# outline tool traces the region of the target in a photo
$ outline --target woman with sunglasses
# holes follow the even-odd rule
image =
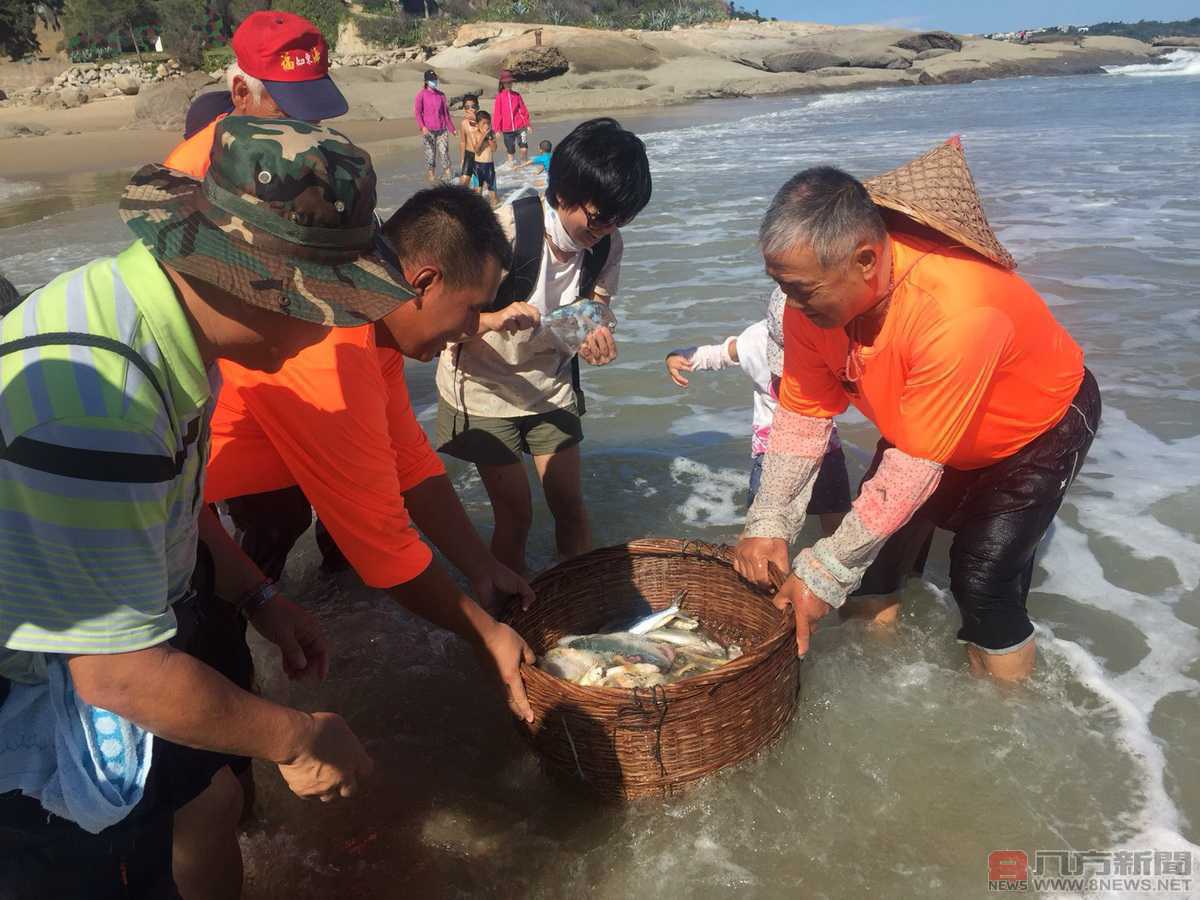
[[[580,477],[583,401],[573,359],[544,329],[513,332],[492,332],[452,344],[440,357],[437,376],[439,403],[436,443],[442,452],[475,464],[490,497],[495,519],[492,541],[493,555],[515,571],[526,572],[525,550],[532,519],[531,492],[523,457],[530,455],[554,520],[558,556],[565,558],[587,551],[591,542]],[[610,304],[617,291],[623,244],[619,228],[631,221],[651,200],[651,176],[643,142],[609,117],[583,122],[554,149],[547,190],[541,200],[544,236],[540,266],[525,302],[532,309],[524,320],[535,319],[584,296]],[[610,329],[599,328],[590,335],[578,354],[591,365],[605,365],[618,354]],[[517,225],[512,204],[496,212],[508,238],[516,245]]]

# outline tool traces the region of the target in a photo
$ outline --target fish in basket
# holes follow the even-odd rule
[[[798,703],[800,665],[795,653],[793,616],[777,611],[768,595],[748,585],[733,571],[731,548],[673,539],[646,539],[591,551],[548,570],[531,583],[538,597],[528,610],[511,609],[506,618],[539,656],[539,664],[521,669],[535,720],[519,725],[550,774],[579,783],[603,799],[620,800],[667,796],[716,772],[760,753],[782,735]]]
[[[679,605],[686,597],[687,591],[681,589],[668,609],[645,616],[623,629],[588,635],[569,635],[561,639],[536,663],[542,670],[581,686],[644,688],[672,683],[711,671],[741,656],[741,648],[735,644],[724,645],[706,632],[699,621],[683,613]]]

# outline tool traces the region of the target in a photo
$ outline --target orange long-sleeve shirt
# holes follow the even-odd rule
[[[784,315],[785,365],[779,401],[787,410],[826,419],[844,411],[851,402],[877,425],[884,438],[909,455],[961,469],[977,469],[1010,456],[1057,423],[1066,412],[1083,379],[1083,352],[1034,289],[1018,275],[983,261],[969,251],[941,246],[904,234],[892,234],[895,286],[884,324],[873,345],[860,350],[861,374],[853,383],[846,377],[850,340],[843,329],[821,329],[791,306]]]

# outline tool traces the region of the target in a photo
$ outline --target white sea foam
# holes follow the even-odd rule
[[[678,510],[687,524],[694,527],[739,525],[744,519],[744,508],[741,502],[745,495],[748,479],[747,471],[728,468],[714,468],[688,458],[678,457],[671,461],[670,476],[675,483],[690,490],[688,497],[679,505]]]
[[[0,203],[7,202],[20,197],[35,193],[38,189],[38,185],[28,182],[17,182],[0,179]]]
[[[1169,62],[1104,67],[1107,74],[1141,77],[1200,76],[1200,51],[1182,49],[1171,52],[1163,57]]]

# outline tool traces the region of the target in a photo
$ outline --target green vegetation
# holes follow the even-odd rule
[[[291,12],[305,17],[315,24],[331,47],[336,45],[339,27],[347,12],[346,7],[338,0],[274,0],[268,5],[272,9]]]
[[[32,4],[26,0],[0,0],[0,52],[17,59],[34,52],[39,48],[34,34],[35,16]]]
[[[1200,16],[1189,20],[1168,22],[1153,20],[1142,20],[1135,23],[1113,22],[1103,22],[1090,26],[1087,31],[1088,35],[1117,36],[1133,38],[1147,42],[1161,36],[1200,36]],[[1056,28],[1050,30],[1062,33],[1072,34],[1078,33],[1078,29],[1070,28],[1065,30]]]
[[[366,43],[379,47],[388,48],[410,46],[420,43],[423,35],[422,20],[413,18],[402,12],[390,14],[365,15],[356,17],[355,22],[359,34]]]

